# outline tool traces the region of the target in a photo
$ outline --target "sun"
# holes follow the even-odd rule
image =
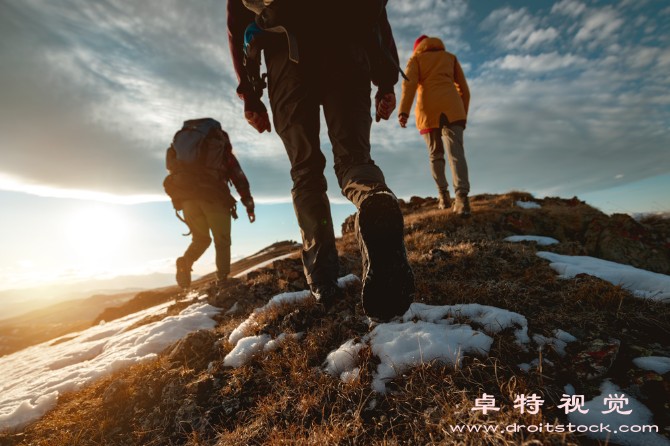
[[[125,222],[118,213],[103,207],[93,207],[81,211],[73,215],[67,226],[67,233],[69,245],[80,257],[89,262],[89,266],[101,266],[109,261],[111,256],[115,255],[123,243],[125,236]]]

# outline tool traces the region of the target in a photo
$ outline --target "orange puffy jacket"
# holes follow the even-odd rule
[[[418,89],[418,96],[415,110],[417,129],[422,130],[440,127],[440,115],[444,112],[449,122],[453,122],[467,119],[470,96],[470,92],[464,74],[456,56],[446,51],[443,43],[439,38],[429,37],[419,43],[407,64],[406,74],[409,79],[403,81],[399,112],[409,115],[415,94]]]

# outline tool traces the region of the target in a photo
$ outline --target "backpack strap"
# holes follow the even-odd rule
[[[189,232],[181,235],[186,236],[191,235],[192,231],[192,229],[186,220],[180,216],[179,211],[175,209],[175,213],[178,219],[182,221],[185,225],[186,224],[189,229]]]
[[[269,28],[264,28],[265,31],[279,33],[285,33],[287,37],[288,43],[289,54],[289,58],[292,62],[299,63],[299,58],[298,43],[296,37],[291,33],[283,26],[277,26]]]
[[[374,31],[382,51],[391,61],[405,80],[409,81],[409,79],[404,72],[390,52],[384,43],[379,22],[376,21]]]

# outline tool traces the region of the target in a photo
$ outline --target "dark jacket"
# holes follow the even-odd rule
[[[261,100],[262,93],[255,93],[247,77],[243,61],[244,57],[243,50],[244,33],[248,25],[255,21],[256,14],[245,7],[242,0],[227,0],[227,24],[229,45],[234,67],[239,83],[237,90],[238,96],[245,101],[245,111],[265,112],[266,109]],[[366,36],[350,36],[358,41],[367,49],[370,65],[372,82],[379,88],[378,95],[382,95],[393,92],[393,86],[398,82],[399,74],[397,68],[376,42],[377,37],[372,33]],[[399,59],[390,24],[384,7],[378,21],[383,43],[391,57],[398,63]],[[310,35],[309,39],[298,37],[298,46],[305,44],[308,39],[310,44],[319,44],[319,40],[323,40],[325,36],[314,36]],[[346,25],[339,26],[337,30],[348,30]],[[309,21],[316,22],[313,18],[305,18],[305,22]],[[276,38],[285,39],[283,35],[277,34]]]

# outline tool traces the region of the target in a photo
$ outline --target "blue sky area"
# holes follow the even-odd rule
[[[257,134],[243,119],[242,103],[235,95],[236,82],[227,44],[225,2],[215,0],[143,2],[124,0],[0,0],[0,199],[3,211],[0,223],[0,290],[131,273],[172,272],[175,258],[186,248],[185,226],[176,219],[162,189],[165,150],[182,121],[207,115],[219,120],[230,135],[235,151],[249,179],[258,208],[256,224],[240,219],[233,224],[233,257],[248,255],[276,241],[300,238],[290,199],[289,163],[277,134]],[[538,196],[579,197],[609,213],[670,211],[670,3],[664,0],[582,1],[504,1],[424,0],[405,2],[390,0],[388,10],[403,66],[410,56],[415,39],[422,34],[439,37],[463,65],[472,94],[465,146],[473,194],[525,190]],[[372,125],[372,155],[384,172],[390,187],[401,197],[435,195],[425,144],[415,127],[413,112],[407,129],[399,128],[396,118]],[[326,170],[336,229],[355,209],[339,194],[330,159]],[[199,274],[213,271],[213,248],[195,267]],[[331,147],[322,125],[322,150],[329,155]]]

